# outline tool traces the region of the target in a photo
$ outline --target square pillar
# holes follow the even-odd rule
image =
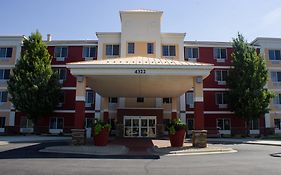
[[[261,115],[259,119],[259,123],[260,135],[265,135],[266,134],[265,131],[265,116],[263,115]]]
[[[203,78],[200,76],[196,77],[195,76],[193,80],[194,94],[194,108],[195,126],[195,130],[203,130],[204,128],[204,111],[203,94]]]
[[[103,113],[103,120],[102,118],[103,122],[108,123],[109,123],[109,108],[108,110],[109,106],[109,101],[108,97],[102,97],[102,101]]]
[[[86,86],[86,78],[83,76],[77,76],[76,79],[77,79],[76,84],[76,90],[75,107],[75,111],[74,128],[77,129],[84,129],[85,111],[85,104]]]
[[[177,113],[178,102],[177,99],[178,101],[177,97],[172,97],[172,108],[171,119],[173,120],[178,118]]]

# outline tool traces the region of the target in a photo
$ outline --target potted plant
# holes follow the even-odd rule
[[[111,125],[107,123],[105,123],[100,120],[95,120],[95,122],[94,122],[92,130],[93,130],[93,134],[94,144],[97,146],[106,146],[108,142],[109,134],[111,127]]]
[[[174,119],[169,123],[167,127],[168,129],[170,142],[172,147],[182,147],[185,139],[187,126],[185,125],[187,124],[183,123],[180,119]]]

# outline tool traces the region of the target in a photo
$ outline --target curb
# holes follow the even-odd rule
[[[220,140],[216,140],[212,141],[212,140],[207,142],[212,143],[217,143],[221,144],[226,143],[241,144],[253,144],[257,145],[272,146],[281,146],[281,144],[276,144],[266,143],[262,143],[247,141],[241,141],[243,142],[235,141]]]

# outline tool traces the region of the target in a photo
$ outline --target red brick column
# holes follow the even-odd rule
[[[103,120],[105,123],[109,123],[109,112],[108,111],[104,111],[103,114]]]
[[[194,109],[195,125],[195,130],[200,130],[204,129],[204,103],[202,102],[196,102],[195,100],[194,105]]]
[[[76,86],[76,90],[75,107],[75,111],[74,128],[77,129],[84,129],[85,113],[85,104],[86,86],[86,78],[82,76],[79,76],[75,78],[77,79]]]
[[[171,115],[171,119],[173,120],[179,118],[177,116],[177,112],[172,112]]]
[[[194,108],[195,126],[195,130],[203,130],[204,128],[204,110],[203,93],[203,78],[199,76],[200,77],[194,77],[193,83],[194,87]]]
[[[265,117],[263,114],[261,117],[260,115],[259,121],[260,135],[265,135],[266,134],[265,131]]]

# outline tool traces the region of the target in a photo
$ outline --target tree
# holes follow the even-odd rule
[[[256,49],[247,43],[242,35],[238,33],[238,37],[233,39],[233,43],[234,53],[232,54],[233,60],[233,68],[230,70],[227,82],[229,86],[230,90],[229,95],[229,103],[231,108],[235,113],[239,117],[243,118],[245,120],[248,133],[249,123],[251,120],[255,120],[262,116],[269,111],[268,104],[269,106],[270,100],[274,97],[273,93],[269,92],[267,88],[265,88],[268,78],[268,73],[265,61],[261,55],[257,53]]]
[[[13,104],[16,110],[23,112],[27,117],[27,118],[32,120],[34,124],[34,132],[37,133],[37,122],[39,118],[47,116],[51,114],[57,105],[59,101],[60,91],[60,86],[57,74],[52,71],[51,64],[51,59],[46,46],[42,41],[42,35],[37,31],[27,38],[29,39],[24,39],[21,57],[15,66],[15,67],[8,83],[8,91],[10,95],[10,100]]]

